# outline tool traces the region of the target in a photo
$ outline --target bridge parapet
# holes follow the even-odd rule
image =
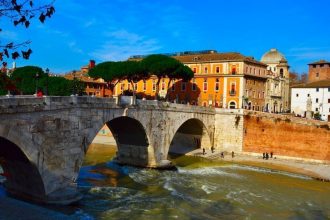
[[[19,97],[14,96],[10,97],[0,97],[0,114],[31,112],[60,109],[76,107],[84,108],[116,108],[117,106],[115,102],[115,99],[107,98],[88,97],[70,96],[63,97],[61,96],[53,96],[37,97],[29,96],[25,97],[19,96]]]

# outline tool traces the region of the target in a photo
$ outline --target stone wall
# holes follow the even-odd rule
[[[290,157],[315,160],[330,161],[330,123],[299,118],[291,116],[276,115],[272,114],[251,112],[252,111],[244,111],[244,135],[243,152],[256,153],[261,154],[264,152],[273,152],[275,156]]]
[[[237,109],[216,109],[215,120],[215,129],[214,142],[214,146],[216,150],[231,152],[231,151],[238,152],[242,151],[243,140],[242,136],[243,132],[243,110]]]

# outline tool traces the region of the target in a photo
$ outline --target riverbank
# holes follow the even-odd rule
[[[306,161],[292,158],[282,158],[275,155],[274,157],[267,160],[262,158],[262,154],[257,156],[253,154],[243,153],[235,153],[234,157],[232,157],[231,153],[225,153],[224,158],[221,158],[221,152],[217,151],[211,152],[210,150],[206,150],[205,154],[203,156],[202,149],[198,149],[189,153],[188,155],[197,156],[203,157],[212,160],[221,160],[238,164],[249,166],[264,168],[272,170],[288,172],[302,175],[310,177],[317,180],[330,182],[330,163],[323,163],[310,161]]]
[[[236,154],[232,159],[231,153],[225,153],[225,157],[221,159],[221,152],[217,151],[213,153],[209,150],[207,150],[204,156],[201,149],[197,149],[187,154],[187,155],[203,157],[212,160],[222,160],[227,162],[231,162],[243,165],[250,166],[259,167],[274,170],[288,172],[308,176],[317,180],[324,181],[330,181],[330,161],[327,163],[323,163],[312,161],[297,159],[293,158],[281,157],[274,155],[274,157],[267,160],[262,159],[262,155],[258,155],[245,153]],[[92,143],[95,143],[109,145],[117,145],[113,137],[97,135]]]

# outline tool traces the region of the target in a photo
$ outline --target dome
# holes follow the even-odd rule
[[[267,63],[279,63],[285,61],[287,61],[283,54],[282,54],[276,49],[271,49],[271,50],[267,52],[262,56],[261,61],[261,62],[269,64]]]

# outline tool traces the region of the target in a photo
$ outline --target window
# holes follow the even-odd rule
[[[319,73],[316,73],[316,77],[319,77]]]
[[[316,99],[316,103],[318,103],[319,99],[317,97]]]
[[[246,73],[248,73],[248,67],[246,67]]]
[[[192,81],[192,91],[196,91],[196,80],[194,78]]]
[[[233,67],[231,72],[233,73],[231,74],[236,74],[236,67]]]
[[[330,92],[330,86],[328,89],[328,92]]]
[[[330,103],[330,99],[328,99],[328,103]]]
[[[313,68],[316,68],[316,65],[314,63]]]
[[[316,88],[316,92],[319,92],[319,88]]]
[[[147,87],[147,85],[146,81],[143,81],[143,91],[146,91]]]
[[[215,87],[215,91],[219,91],[219,78],[216,78]]]
[[[182,82],[181,80],[181,91],[185,91],[186,89],[186,82]]]
[[[206,66],[204,69],[204,73],[208,73],[208,68]]]
[[[134,90],[137,91],[138,89],[138,84],[136,83],[134,83]]]
[[[310,97],[310,94],[307,94],[307,97]]]
[[[283,71],[284,73],[283,68],[281,68],[280,71],[280,77],[284,78],[283,77],[284,75]]]
[[[205,77],[203,84],[203,91],[207,91],[208,87],[207,80]]]
[[[156,90],[156,80],[153,79],[152,82],[152,91],[155,92]]]
[[[123,92],[125,86],[124,83],[121,83],[120,88],[121,92]]]
[[[216,68],[216,73],[220,73],[220,67],[218,65]]]
[[[229,103],[229,108],[231,109],[235,109],[236,107],[236,103],[232,101]]]
[[[262,92],[262,98],[265,98],[265,92]]]
[[[236,94],[236,87],[235,83],[231,83],[231,88],[229,94],[230,92],[230,96],[235,96]]]
[[[194,74],[195,73],[197,72],[197,68],[195,66],[193,69]]]
[[[315,108],[315,110],[317,113],[319,109],[317,108]]]
[[[299,94],[297,92],[296,97],[299,97]]]
[[[324,65],[325,64],[320,64],[320,67],[323,67]]]
[[[127,86],[128,90],[130,90],[130,85],[132,84],[128,83]]]

